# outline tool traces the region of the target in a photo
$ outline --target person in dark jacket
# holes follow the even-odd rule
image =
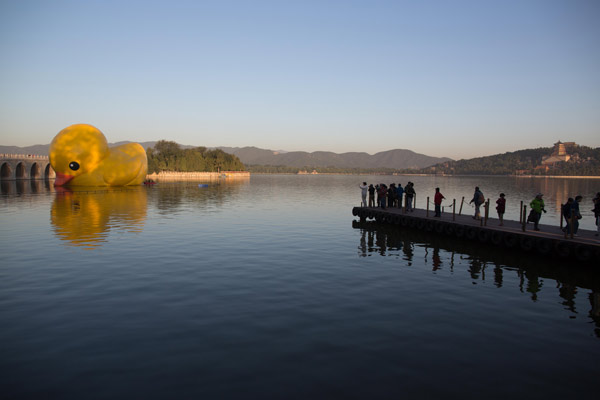
[[[414,212],[413,205],[413,200],[414,196],[416,193],[412,182],[408,182],[404,190],[404,191],[406,198],[406,211]]]
[[[391,183],[388,189],[387,195],[388,197],[388,207],[392,208],[393,207],[395,206],[396,196],[396,188],[394,183]]]
[[[595,222],[597,226],[597,231],[595,235],[595,236],[599,236],[600,234],[600,193],[599,191],[593,199],[594,207],[591,212],[594,212]]]
[[[504,193],[500,193],[499,197],[496,202],[497,206],[496,207],[500,224],[498,225],[503,226],[503,216],[505,212],[505,208],[506,202]]]
[[[580,211],[579,205],[583,196],[579,195],[574,198],[569,198],[567,202],[563,207],[563,215],[567,222],[567,226],[562,230],[568,234],[572,232],[575,237],[578,231],[579,221],[582,217]],[[570,225],[572,221],[572,226]]]
[[[375,205],[375,187],[372,185],[374,184],[370,184],[368,188],[369,195],[368,202],[368,206],[370,207],[374,207]]]
[[[469,203],[469,204],[474,203],[475,207],[475,212],[473,218],[474,219],[480,219],[480,207],[485,201],[485,197],[478,187],[475,187],[475,190],[473,198]]]

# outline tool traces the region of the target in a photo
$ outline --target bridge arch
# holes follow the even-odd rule
[[[56,173],[55,172],[49,163],[47,164],[46,165],[44,171],[44,179],[53,179],[56,177]]]
[[[1,179],[6,180],[11,179],[12,177],[12,169],[10,163],[7,162],[3,162],[0,168],[0,175]]]
[[[29,174],[31,180],[32,179],[40,179],[41,177],[41,169],[38,163],[36,162],[34,162],[31,166]]]
[[[26,170],[23,162],[19,162],[16,167],[15,174],[15,179],[25,179],[27,178],[26,174]]]

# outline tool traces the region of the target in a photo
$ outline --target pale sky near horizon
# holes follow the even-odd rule
[[[74,123],[90,123],[103,131],[109,142],[167,140],[195,146],[255,146],[266,149],[294,151],[375,152],[401,148],[429,155],[460,159],[537,147],[549,147],[559,139],[593,147],[600,147],[600,0],[312,1],[176,1],[10,1],[0,0],[0,145],[26,146],[49,143],[61,129]]]

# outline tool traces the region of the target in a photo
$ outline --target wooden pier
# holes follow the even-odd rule
[[[374,218],[377,222],[395,225],[402,229],[415,229],[435,234],[451,236],[471,241],[490,244],[508,249],[529,252],[535,252],[543,256],[558,257],[569,259],[576,263],[594,264],[600,268],[600,237],[595,235],[595,231],[579,229],[577,235],[572,238],[561,230],[559,226],[539,224],[540,231],[534,231],[532,223],[524,224],[518,221],[504,220],[504,225],[500,227],[498,219],[484,219],[476,220],[470,215],[458,215],[450,213],[443,213],[441,217],[434,217],[434,212],[430,210],[416,209],[408,213],[399,208],[354,207],[352,213],[363,221]]]

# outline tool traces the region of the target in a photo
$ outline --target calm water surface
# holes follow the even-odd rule
[[[576,268],[568,262],[554,263],[479,245],[356,221],[350,210],[360,202],[359,182],[415,182],[420,207],[438,185],[448,199],[471,198],[475,184],[494,202],[500,190],[507,194],[507,218],[518,219],[518,204],[543,191],[549,211],[542,222],[558,223],[558,206],[569,196],[584,195],[582,228],[593,229],[591,198],[600,188],[600,180],[484,178],[257,175],[248,180],[211,183],[208,188],[198,188],[197,183],[164,183],[151,187],[56,192],[42,182],[3,183],[0,201],[0,391],[5,399],[50,398],[72,399],[161,398],[418,398],[595,398],[600,356],[600,275],[597,270]],[[462,213],[473,211],[467,204]]]

